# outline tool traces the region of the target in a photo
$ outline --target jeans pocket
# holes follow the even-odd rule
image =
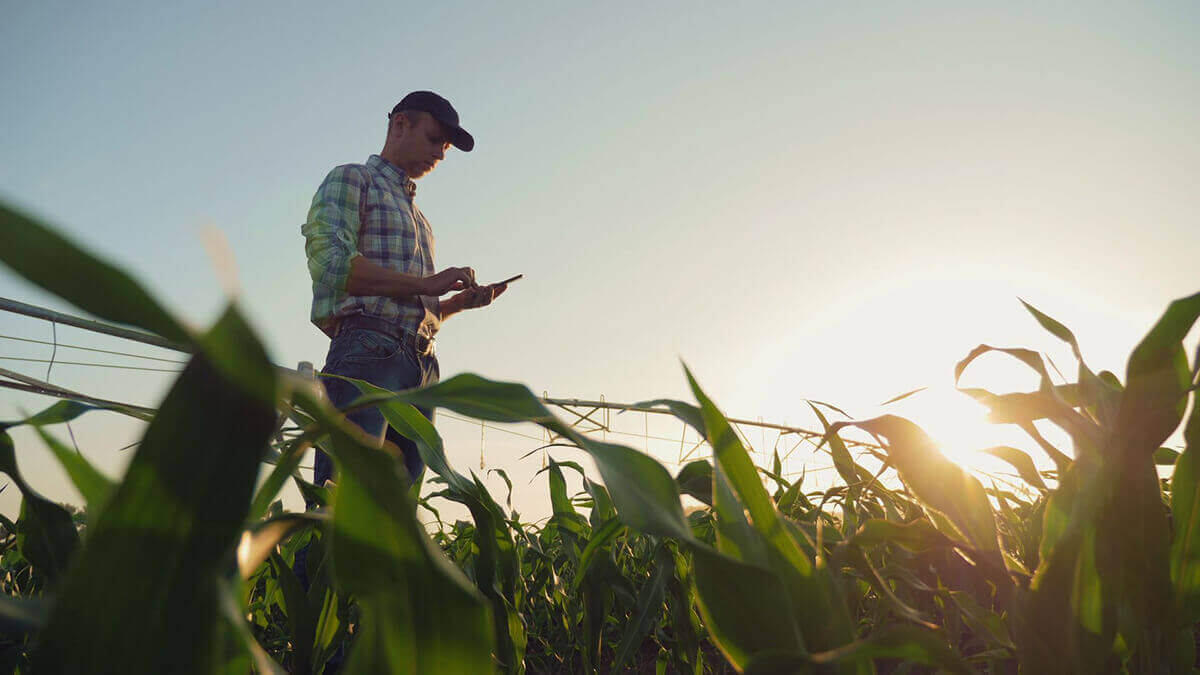
[[[358,362],[384,360],[394,357],[402,348],[400,341],[383,333],[370,330],[361,329],[353,331],[343,357],[345,360]]]

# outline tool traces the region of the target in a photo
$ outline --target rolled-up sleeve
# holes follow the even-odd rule
[[[360,254],[357,243],[361,224],[360,208],[363,192],[368,180],[359,167],[345,165],[334,168],[325,179],[314,196],[306,222],[300,229],[306,240],[305,247],[309,271],[314,285],[314,296],[327,295],[328,302],[345,294],[351,259]]]

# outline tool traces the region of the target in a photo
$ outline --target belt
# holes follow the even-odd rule
[[[363,329],[370,330],[384,334],[399,340],[403,344],[411,345],[417,355],[433,355],[435,338],[421,335],[400,327],[391,322],[378,318],[359,314],[355,314],[339,320],[334,332],[335,337],[346,330],[355,329]]]

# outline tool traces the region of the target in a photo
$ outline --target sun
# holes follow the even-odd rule
[[[1002,445],[1027,445],[1028,439],[1015,427],[990,423],[987,418],[987,408],[952,387],[935,387],[920,392],[895,404],[895,409],[889,411],[907,418],[920,426],[938,445],[945,457],[966,469],[981,473],[999,475],[1012,472],[1013,468],[982,451],[986,448]]]

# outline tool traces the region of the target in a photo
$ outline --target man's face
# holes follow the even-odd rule
[[[417,119],[411,119],[405,122],[399,120],[395,123],[399,134],[398,157],[400,166],[411,179],[418,179],[432,171],[445,156],[445,152],[451,145],[443,125],[429,114],[418,114],[411,115]]]

